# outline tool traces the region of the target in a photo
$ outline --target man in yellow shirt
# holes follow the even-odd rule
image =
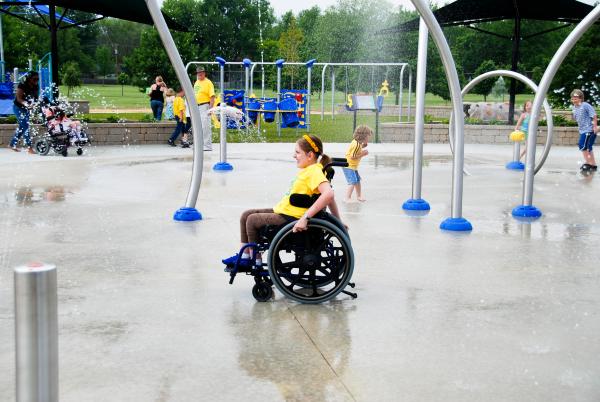
[[[200,66],[196,69],[197,79],[194,85],[194,90],[202,121],[204,147],[204,151],[212,151],[212,140],[211,121],[208,112],[208,110],[214,107],[215,97],[214,85],[206,76],[206,72],[204,67]]]

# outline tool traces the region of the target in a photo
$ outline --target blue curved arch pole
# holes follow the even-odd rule
[[[441,28],[427,4],[424,0],[410,0],[413,4],[426,24],[437,47],[443,63],[446,76],[448,81],[454,114],[457,116],[462,116],[462,98],[459,80],[455,64],[447,42]],[[455,126],[455,133],[456,147],[453,160],[452,189],[452,198],[451,217],[447,218],[440,224],[440,228],[444,230],[455,231],[472,231],[472,224],[462,216],[463,171],[464,161],[464,123],[463,119],[457,119]]]
[[[600,16],[600,5],[597,5],[573,30],[567,37],[561,45],[548,65],[539,84],[538,91],[535,96],[532,107],[530,122],[528,130],[527,151],[527,159],[524,174],[522,204],[516,207],[511,211],[514,218],[531,218],[536,219],[542,216],[542,212],[532,204],[533,193],[535,154],[535,133],[537,133],[538,125],[542,103],[545,98],[551,83],[558,69],[572,48],[586,31],[597,21]]]
[[[186,200],[185,206],[176,211],[173,218],[178,221],[194,221],[203,219],[201,213],[195,208],[202,179],[203,155],[203,130],[199,110],[195,105],[189,105],[193,134],[195,139],[194,144],[194,155],[192,169],[192,176],[190,186]],[[145,0],[148,9],[179,81],[188,100],[195,100],[194,90],[183,63],[156,0]]]

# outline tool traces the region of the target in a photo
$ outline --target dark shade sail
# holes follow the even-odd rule
[[[108,17],[112,17],[150,25],[154,24],[146,4],[145,0],[32,0],[26,5],[52,5],[63,8],[91,13]],[[186,31],[186,28],[176,22],[171,18],[163,13],[168,26],[172,29],[180,31]],[[23,6],[23,2],[6,0],[0,2],[0,6],[17,5]]]
[[[529,0],[458,0],[433,12],[441,27],[473,24],[510,19],[525,19],[578,23],[594,8],[590,5],[574,0],[545,0],[541,2]],[[419,17],[398,26],[380,31],[380,33],[393,33],[418,30],[419,24]]]

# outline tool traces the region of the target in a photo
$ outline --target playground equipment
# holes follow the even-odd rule
[[[378,143],[379,141],[378,133],[379,129],[379,115],[381,111],[383,104],[383,96],[361,95],[349,95],[351,97],[349,110],[353,112],[353,132],[356,128],[357,114],[358,111],[370,111],[375,112],[375,142]]]
[[[412,69],[408,63],[314,63],[318,66],[322,66],[321,85],[321,121],[324,121],[325,107],[325,90],[326,72],[328,68],[331,68],[331,90],[332,94],[331,101],[331,112],[332,120],[335,120],[335,79],[336,81],[335,67],[345,67],[346,80],[348,76],[347,71],[348,67],[359,68],[359,73],[361,68],[367,67],[371,67],[371,93],[375,94],[374,79],[374,75],[375,68],[385,67],[386,71],[392,68],[400,68],[399,79],[399,102],[398,109],[399,123],[403,118],[402,108],[403,104],[403,82],[404,72],[407,66],[409,70],[408,87],[407,118],[409,122],[411,111],[412,75]],[[346,99],[350,100],[347,91],[348,84],[346,84]],[[360,81],[360,72],[359,77],[358,81]]]

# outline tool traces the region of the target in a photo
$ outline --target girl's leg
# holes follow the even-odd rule
[[[346,193],[344,201],[349,202],[351,199],[352,194],[354,190],[354,185],[348,185],[346,192]]]
[[[247,230],[249,217],[254,214],[267,213],[273,213],[272,208],[264,208],[262,209],[253,209],[247,210],[243,212],[240,218],[240,233],[241,241],[242,245],[246,244],[250,242],[248,232]]]
[[[519,161],[525,156],[527,151],[527,147],[525,146],[522,151],[519,158]]]
[[[362,197],[362,190],[361,183],[360,181],[355,185],[356,187],[357,199],[360,201],[366,201],[366,199]]]
[[[13,137],[10,142],[10,147],[16,150],[16,146],[20,137],[25,135],[26,132],[28,136],[28,122],[29,118],[27,110],[23,108],[13,105],[13,111],[17,119],[18,126]]]
[[[179,118],[180,117],[175,116],[176,126],[168,141],[169,144],[174,144],[174,143],[180,135],[182,126],[183,126]]]

